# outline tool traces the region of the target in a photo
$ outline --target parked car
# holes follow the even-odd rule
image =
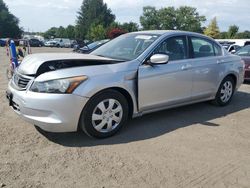
[[[234,54],[235,53],[242,48],[241,46],[234,44],[229,44],[231,43],[227,44],[222,44],[223,47],[229,52]]]
[[[45,41],[45,46],[48,47],[57,47],[58,43],[56,42],[58,41],[50,40],[46,42]]]
[[[96,41],[83,47],[78,50],[79,53],[83,53],[86,54],[91,52],[103,45],[109,41],[110,41],[110,39],[106,39],[104,40]]]
[[[81,48],[93,42],[89,41],[90,40],[77,40],[73,47],[73,52],[78,52],[80,48]]]
[[[0,39],[0,46],[3,47],[6,45],[6,39]]]
[[[29,43],[29,40],[25,39],[19,39],[19,46],[23,46],[28,47]]]
[[[247,46],[246,46],[241,49],[237,52],[236,51],[236,55],[239,55],[245,63],[245,72],[244,77],[245,81],[250,81],[250,45],[249,45]]]
[[[81,129],[90,136],[102,138],[115,134],[126,122],[129,117],[135,117],[156,111],[203,101],[211,101],[218,106],[224,106],[230,103],[234,93],[243,82],[244,64],[239,56],[227,53],[222,46],[212,39],[200,34],[181,31],[142,31],[122,35],[103,45],[89,54],[64,53],[46,54],[34,54],[27,57],[18,68],[8,86],[7,95],[11,107],[26,120],[46,131],[55,132],[71,132]]]
[[[70,40],[71,46],[71,48],[74,48],[75,45],[77,45],[77,41],[75,40]]]
[[[30,46],[33,47],[41,47],[45,44],[43,44],[41,40],[40,42],[38,39],[30,39],[29,42]]]
[[[71,47],[71,43],[70,39],[62,38],[56,38],[53,40],[57,42],[56,48],[57,47],[66,48],[70,48]]]

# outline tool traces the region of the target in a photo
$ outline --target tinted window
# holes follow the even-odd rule
[[[207,40],[200,38],[191,37],[191,41],[193,48],[193,52],[194,58],[207,57],[216,55],[215,54],[213,46],[213,43]]]
[[[169,60],[178,60],[185,59],[187,58],[186,37],[173,37],[166,40],[159,45],[154,52],[154,54],[165,54],[169,56]]]

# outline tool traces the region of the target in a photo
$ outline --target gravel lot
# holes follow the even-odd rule
[[[206,103],[197,104],[151,114],[132,120],[114,137],[102,140],[91,139],[82,133],[51,134],[37,131],[31,124],[25,122],[10,109],[5,98],[5,92],[7,85],[5,74],[9,61],[6,56],[5,48],[0,47],[0,54],[0,174],[0,187],[95,187],[99,188],[122,187],[170,187],[191,187],[213,187],[220,188],[233,187],[237,188],[250,186],[250,84],[244,84],[236,94],[231,104],[226,107],[216,107]],[[69,52],[71,49],[33,48],[33,53],[46,52]]]

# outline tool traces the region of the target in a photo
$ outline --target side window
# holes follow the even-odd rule
[[[222,51],[221,47],[216,44],[214,44],[215,56],[221,56],[222,55]]]
[[[154,54],[165,54],[169,56],[169,59],[170,61],[175,60],[179,60],[186,59],[187,57],[187,50],[186,45],[187,47],[186,38],[187,37],[181,36],[179,37],[172,37],[167,39],[163,42],[155,49]]]
[[[208,41],[208,40],[200,38],[192,37],[191,36],[191,41],[193,48],[194,58],[198,58],[205,57],[214,56],[215,54],[214,50],[213,43]]]

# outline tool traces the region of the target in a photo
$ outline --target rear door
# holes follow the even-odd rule
[[[189,37],[189,42],[191,51],[193,58],[191,64],[192,64],[193,72],[193,86],[192,93],[193,99],[197,100],[211,97],[216,92],[220,76],[220,71],[222,71],[223,65],[222,66],[220,65],[223,60],[221,47],[219,46],[214,42],[205,38],[197,37]]]
[[[139,111],[152,110],[158,108],[164,107],[170,105],[174,105],[188,101],[191,97],[192,83],[192,68],[188,58],[187,47],[187,36],[177,36],[175,37],[168,38],[159,45],[149,57],[154,54],[167,54],[169,57],[169,62],[166,64],[156,65],[152,66],[147,64],[143,64],[139,67],[138,78],[138,89]]]

